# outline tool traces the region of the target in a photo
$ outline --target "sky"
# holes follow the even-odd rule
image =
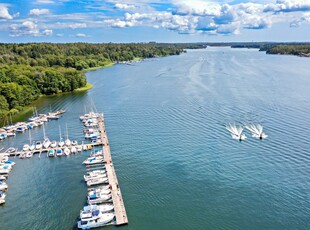
[[[9,42],[19,43],[28,42],[89,42],[93,43],[110,42],[116,43],[139,42],[229,42],[262,41],[285,42],[310,42],[310,0],[199,0],[125,0],[121,1],[111,0],[0,0],[0,42],[4,43]]]

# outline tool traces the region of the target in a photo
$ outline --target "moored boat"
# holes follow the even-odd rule
[[[89,195],[88,196],[87,201],[89,205],[94,204],[98,204],[106,202],[111,200],[112,196],[108,194],[97,193],[93,193]]]
[[[48,157],[54,157],[55,155],[55,150],[54,149],[50,149],[48,152]]]
[[[56,156],[62,156],[63,154],[63,150],[61,149],[57,149],[56,152]]]
[[[108,179],[106,178],[100,178],[96,179],[92,179],[87,181],[87,186],[91,186],[95,185],[104,184],[108,183]]]
[[[106,214],[101,214],[103,215],[99,218],[94,220],[93,219],[89,220],[84,220],[78,221],[78,228],[84,229],[88,229],[93,228],[100,227],[104,226],[109,223],[114,219],[115,215],[112,213],[104,213]]]

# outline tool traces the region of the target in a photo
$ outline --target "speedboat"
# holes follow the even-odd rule
[[[97,193],[93,193],[88,196],[88,201],[87,199],[88,204],[97,204],[106,202],[110,200],[111,200],[112,196],[108,194],[107,196],[107,194]]]
[[[108,183],[108,179],[106,177],[102,177],[104,178],[92,179],[87,181],[87,186],[99,185],[100,184]]]
[[[54,139],[51,143],[51,145],[50,145],[52,148],[56,148],[57,147],[57,143]]]
[[[84,220],[78,221],[78,228],[84,229],[88,229],[93,228],[104,226],[109,223],[114,219],[115,215],[112,213],[105,213],[104,215],[103,213],[99,219],[92,220],[94,219],[88,220]]]
[[[56,152],[56,156],[62,156],[63,154],[63,150],[61,149],[57,149]]]
[[[50,140],[47,138],[45,138],[43,144],[44,148],[47,149],[51,144]]]
[[[64,154],[68,156],[69,154],[70,156],[70,151],[68,147],[65,147],[64,150]]]
[[[26,153],[26,158],[32,158],[33,156],[33,152],[30,152]]]
[[[8,189],[8,184],[7,186],[6,182],[0,180],[0,191],[4,191]]]
[[[238,127],[234,124],[229,124],[226,128],[231,134],[231,136],[233,139],[241,141],[246,139],[247,138],[246,135],[241,132],[243,132],[243,128],[242,127]]]
[[[30,148],[29,144],[25,144],[24,146],[23,144],[23,151],[28,151]]]
[[[55,155],[55,150],[54,149],[50,149],[48,152],[48,157],[54,157]]]
[[[107,179],[107,174],[105,173],[101,173],[103,174],[91,175],[93,176],[88,175],[84,175],[84,179],[87,183],[87,181],[96,179],[105,178]]]
[[[37,141],[35,147],[37,150],[42,149],[42,143],[39,141]]]
[[[84,162],[83,160],[83,164],[90,165],[94,164],[103,163],[104,161],[103,157],[101,156],[97,156],[99,157],[91,157],[87,158]]]

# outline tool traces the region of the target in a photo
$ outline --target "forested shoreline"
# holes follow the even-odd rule
[[[91,68],[109,66],[111,63],[134,60],[136,58],[150,58],[159,56],[178,55],[184,51],[182,47],[186,48],[186,44],[181,45],[165,44],[100,44],[78,43],[57,44],[49,43],[27,43],[25,44],[0,44],[0,117],[4,117],[10,114],[16,114],[23,110],[24,106],[28,105],[35,100],[41,95],[49,95],[72,91],[79,88],[84,87],[87,83],[83,70]],[[201,46],[193,45],[193,48]]]

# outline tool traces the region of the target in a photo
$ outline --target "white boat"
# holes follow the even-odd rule
[[[97,188],[93,188],[90,190],[88,190],[88,196],[94,193],[97,193],[106,194],[106,195],[111,193],[111,190],[108,188],[103,188],[105,189],[98,187]]]
[[[28,144],[24,144],[23,147],[23,151],[28,151],[30,149],[30,145]]]
[[[93,157],[103,156],[103,151],[98,149],[96,149],[96,150],[91,152],[90,156]]]
[[[88,188],[88,192],[92,191],[96,191],[97,189],[101,190],[105,190],[110,189],[110,185],[103,185],[99,186],[90,188]]]
[[[35,142],[32,142],[32,144],[30,144],[29,150],[31,151],[35,150],[36,147]]]
[[[90,165],[101,163],[105,162],[104,161],[103,157],[101,156],[97,156],[99,157],[91,157],[87,158],[84,162],[83,160],[83,164]]]
[[[26,153],[26,158],[32,158],[33,156],[33,152],[30,152]]]
[[[56,156],[62,156],[63,154],[63,150],[61,149],[57,149],[56,152]]]
[[[93,228],[100,227],[104,226],[109,223],[114,219],[115,215],[112,213],[104,213],[106,214],[102,214],[100,218],[93,220],[94,219],[88,220],[84,220],[78,221],[78,228],[84,229],[88,229]]]
[[[64,153],[66,156],[70,155],[70,149],[67,147],[64,148]]]
[[[75,146],[79,143],[78,142],[74,140],[70,143],[74,146]]]
[[[50,148],[48,147],[52,144],[51,143],[49,139],[50,138],[45,138],[43,144],[43,145],[45,149]]]
[[[247,125],[246,128],[252,133],[252,137],[259,139],[264,139],[268,137],[268,135],[267,135],[263,132],[263,128],[260,124],[254,125],[256,124],[249,124],[251,125]]]
[[[103,178],[107,179],[107,174],[105,173],[101,174],[93,175],[92,176],[88,175],[84,175],[84,179],[86,182],[90,180],[100,179]]]
[[[87,151],[88,150],[87,145],[83,145],[82,149],[83,147],[83,151]]]
[[[4,157],[2,161],[1,164],[3,164],[13,166],[16,164],[15,162],[8,159],[8,158],[9,157]],[[6,158],[6,160],[4,160],[4,158]]]
[[[77,150],[78,152],[82,152],[82,146],[80,144],[78,147],[77,145]]]
[[[108,179],[106,178],[99,178],[97,179],[88,180],[87,182],[87,186],[99,185],[100,184],[108,183]]]
[[[66,125],[67,139],[65,140],[65,144],[66,146],[70,146],[71,144],[71,142],[68,136],[67,123]]]
[[[59,142],[58,143],[59,147],[63,147],[65,144],[62,138],[61,138]]]
[[[8,184],[7,186],[6,182],[2,181],[0,181],[0,191],[4,191],[8,189]]]
[[[11,170],[12,169],[4,168],[0,167],[0,174],[9,174]]]
[[[53,148],[56,148],[57,146],[57,141],[54,140],[52,141],[50,146]]]
[[[24,159],[26,157],[26,153],[21,153],[19,156],[20,159]]]
[[[11,147],[5,151],[7,152],[5,153],[12,153],[16,152],[16,149],[12,147]]]
[[[94,176],[102,174],[105,174],[106,172],[107,171],[103,169],[101,170],[96,170],[88,171],[87,174],[89,176]]]
[[[96,219],[100,218],[101,214],[102,214],[113,211],[114,207],[114,205],[110,203],[105,203],[107,204],[93,205],[84,206],[83,210],[80,211],[80,219],[86,221],[84,220]]]
[[[75,154],[77,151],[76,147],[74,146],[72,146],[71,151],[72,154]]]
[[[42,149],[42,143],[39,141],[37,141],[35,147],[37,150]]]
[[[0,192],[0,204],[6,203],[5,202],[6,193],[1,191]]]
[[[112,196],[109,194],[108,194],[95,193],[91,194],[87,197],[88,201],[87,199],[88,204],[98,204],[106,202],[110,200],[111,200]]]
[[[0,175],[0,180],[2,181],[6,181],[7,177],[3,175]]]
[[[241,133],[243,132],[243,128],[242,127],[238,127],[234,124],[228,124],[230,125],[226,126],[226,129],[230,132],[233,139],[241,141],[246,139],[247,138],[245,134]]]

